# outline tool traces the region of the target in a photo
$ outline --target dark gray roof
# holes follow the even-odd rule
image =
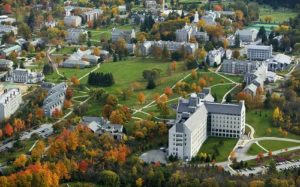
[[[205,102],[206,110],[207,108],[208,113],[221,114],[227,114],[240,115],[242,110],[243,105],[241,104],[225,104],[209,102]]]
[[[195,112],[195,108],[197,107],[190,107],[190,105],[189,101],[190,100],[183,99],[179,100],[178,107],[178,108],[177,112],[180,113],[186,112],[191,113]]]
[[[184,132],[183,123],[176,123],[176,132],[183,133]]]
[[[92,122],[97,122],[95,123],[101,124],[101,120],[102,121],[100,117],[93,117],[87,116],[83,116],[81,122],[81,123],[88,124]]]

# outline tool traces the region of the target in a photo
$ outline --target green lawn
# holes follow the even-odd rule
[[[15,151],[11,152],[6,151],[2,152],[1,153],[0,159],[0,163],[7,161],[9,161],[13,160],[18,157],[18,156],[22,154],[26,154],[32,146],[36,140],[28,139],[30,140],[25,140],[21,142],[24,143],[25,146]]]
[[[221,73],[219,73],[230,79],[236,82],[241,83],[242,83],[243,79],[243,76],[239,75],[232,75]]]
[[[114,27],[118,29],[127,30],[135,29],[136,33],[139,29],[139,27],[135,25],[118,25],[116,26],[111,26],[103,28],[93,29],[89,29],[87,30],[91,32],[91,40],[95,40],[100,41],[100,39],[109,39],[111,38],[111,34],[112,30]]]
[[[258,146],[258,145],[254,143],[254,144],[251,145],[251,146],[247,152],[248,155],[256,155],[262,152],[265,153],[265,151]]]
[[[272,136],[277,137],[285,137],[279,132],[279,128],[275,127],[272,126],[272,116],[273,110],[248,110],[246,114],[246,122],[254,128],[256,132],[255,131],[254,137]],[[294,134],[288,133],[288,136],[285,138],[300,139],[300,136]],[[272,131],[270,134],[266,131],[269,127]]]
[[[277,27],[278,25],[279,24],[274,24],[270,23],[272,24],[264,23],[257,23],[253,24],[247,27],[248,28],[254,28],[258,30],[262,27],[264,27],[267,32],[270,32],[272,29]]]
[[[106,73],[110,72],[114,75],[115,84],[110,87],[104,87],[105,90],[110,93],[118,96],[122,89],[126,89],[130,87],[133,83],[137,83],[139,88],[137,88],[129,99],[124,101],[120,97],[120,104],[126,105],[132,107],[137,108],[142,107],[137,104],[137,97],[138,93],[143,92],[146,97],[145,103],[152,102],[154,93],[162,94],[167,86],[173,86],[176,82],[191,72],[189,71],[183,70],[184,62],[177,62],[177,69],[172,75],[168,75],[166,72],[168,68],[172,63],[168,61],[153,59],[149,59],[135,58],[124,61],[116,62],[110,62],[102,64],[100,68],[96,72],[102,72]],[[147,81],[143,79],[142,74],[143,70],[150,70],[155,68],[160,69],[161,73],[160,79],[156,81],[157,85],[155,89],[149,90],[146,89]],[[87,77],[82,79],[81,83],[84,84],[87,82]]]
[[[58,51],[54,51],[55,55],[56,53],[63,54],[70,54],[74,53],[74,50],[78,48],[74,47],[70,47],[67,46],[63,47],[59,50]]]
[[[260,145],[264,147],[265,149],[273,151],[278,150],[285,149],[291,147],[300,146],[300,143],[290,142],[286,141],[282,141],[266,140],[262,140],[264,141],[259,141]]]
[[[78,78],[82,77],[84,75],[89,72],[96,67],[90,67],[88,68],[79,69],[75,68],[58,68],[59,72],[63,75],[68,79],[69,79],[73,76],[76,76]],[[46,80],[48,81],[57,82],[61,82],[61,77],[55,72],[49,75],[46,75]]]
[[[230,85],[220,85],[216,86],[211,89],[211,93],[214,95],[215,93],[217,97],[217,102],[221,102],[223,97],[228,91],[234,87],[234,85],[232,84]]]
[[[233,148],[236,144],[238,140],[237,139],[212,137],[208,137],[208,138],[204,143],[201,148],[199,152],[201,152],[210,154],[214,154],[214,145],[219,151],[219,155],[216,155],[216,160],[217,162],[226,161],[231,152]],[[222,145],[221,146],[220,142],[222,139],[224,144]]]
[[[280,23],[289,20],[289,18],[293,18],[297,16],[297,12],[294,11],[290,9],[286,8],[282,8],[275,10],[273,9],[269,6],[263,6],[261,7],[260,8],[260,18],[263,22],[266,16],[272,16],[273,18],[272,22]]]

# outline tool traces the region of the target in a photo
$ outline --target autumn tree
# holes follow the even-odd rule
[[[101,171],[99,175],[100,183],[101,185],[105,186],[116,187],[120,186],[120,180],[118,175],[114,172],[110,170],[105,170]]]
[[[7,123],[4,128],[4,131],[5,135],[9,136],[13,136],[12,135],[14,131],[12,126],[8,123]]]
[[[218,4],[214,6],[214,10],[217,11],[222,11],[223,9],[221,5]]]
[[[138,187],[142,187],[143,183],[143,179],[142,178],[138,178],[136,181],[136,186]]]
[[[239,50],[234,50],[232,54],[232,57],[236,59],[239,59],[240,55],[240,54]]]
[[[44,115],[44,112],[42,108],[37,108],[35,111],[35,117],[39,120],[43,119]]]
[[[56,107],[52,113],[52,116],[55,118],[57,118],[61,116],[62,115],[62,111],[59,109],[57,108]]]
[[[17,158],[16,159],[13,164],[14,164],[14,166],[19,168],[24,167],[27,161],[27,158],[25,154],[22,154]]]
[[[19,119],[15,119],[13,123],[14,130],[17,132],[19,132],[23,129],[25,128],[25,122],[23,120]]]
[[[73,96],[73,89],[69,87],[68,87],[66,91],[66,98],[67,100],[71,100]]]
[[[138,103],[140,104],[144,104],[146,98],[143,92],[140,92],[137,97]]]
[[[97,47],[96,46],[93,50],[94,55],[99,56],[100,56],[100,49]]]
[[[164,91],[164,94],[168,96],[169,98],[173,93],[173,91],[171,87],[166,87]]]
[[[44,141],[40,140],[39,140],[34,148],[32,149],[31,154],[32,158],[37,159],[35,160],[39,160],[42,156],[45,150],[45,145]]]
[[[273,112],[273,121],[276,126],[280,126],[280,125],[283,121],[283,114],[281,110],[280,111],[279,107],[276,107]]]
[[[71,107],[72,106],[72,102],[71,101],[66,99],[64,102],[64,108],[66,108],[66,109]]]
[[[177,65],[176,61],[173,61],[171,65],[172,70],[175,72],[176,71],[176,67]]]
[[[106,100],[106,104],[108,104],[114,107],[115,106],[117,106],[118,102],[118,98],[114,95],[110,95],[112,94],[108,95],[107,99]]]
[[[102,117],[107,118],[105,119],[109,119],[110,116],[113,110],[113,107],[111,105],[107,104],[103,107],[102,112]]]
[[[73,85],[78,86],[80,84],[80,80],[75,76],[72,76],[71,79],[72,84],[75,84]]]
[[[193,80],[196,80],[198,77],[197,72],[194,68],[191,73],[191,76]]]
[[[198,82],[199,82],[200,87],[202,88],[208,85],[207,84],[207,83],[205,79],[204,78],[200,78]]]

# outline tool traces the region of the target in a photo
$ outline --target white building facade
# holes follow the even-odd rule
[[[83,19],[79,16],[65,16],[64,19],[64,23],[66,26],[73,27],[77,27],[81,26],[82,20]]]
[[[266,60],[272,57],[272,49],[273,51],[272,45],[268,46],[258,45],[247,45],[246,48],[247,52],[247,56],[249,60]]]
[[[245,133],[245,118],[246,112],[244,101],[242,101],[238,104],[228,104],[214,103],[209,89],[205,89],[202,93],[198,94],[193,93],[189,99],[180,99],[177,109],[177,118],[173,126],[169,130],[169,142],[168,155],[176,157],[183,160],[190,161],[198,152],[208,136],[224,137],[229,138],[239,138]]]
[[[5,90],[3,94],[0,97],[0,121],[1,121],[8,118],[17,111],[17,110],[22,102],[22,98],[20,90],[17,88],[12,88],[14,89],[6,90]]]

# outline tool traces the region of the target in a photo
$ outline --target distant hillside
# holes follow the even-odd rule
[[[276,8],[274,9],[282,7],[295,8],[297,3],[298,4],[300,5],[300,0],[256,0],[258,3],[263,4],[261,3],[268,4],[274,8]]]

